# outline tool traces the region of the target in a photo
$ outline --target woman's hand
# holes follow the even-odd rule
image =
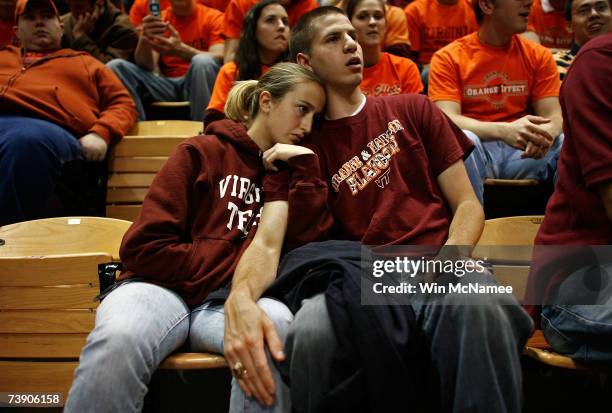
[[[248,397],[253,397],[261,404],[271,406],[274,400],[275,384],[267,359],[264,346],[264,340],[268,347],[272,356],[279,361],[284,361],[283,346],[273,323],[257,305],[247,292],[236,291],[230,294],[224,306],[225,316],[224,351],[230,367],[239,384]]]
[[[308,148],[302,146],[278,143],[277,143],[264,152],[262,156],[264,167],[268,170],[278,171],[278,168],[274,164],[275,161],[279,161],[288,162],[288,160],[295,156],[306,154],[314,154],[314,152]]]

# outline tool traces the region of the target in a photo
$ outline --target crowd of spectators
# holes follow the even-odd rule
[[[552,183],[559,181],[537,241],[541,244],[583,242],[612,243],[609,149],[610,100],[608,94],[612,16],[610,0],[429,0],[400,1],[368,0],[160,0],[161,13],[150,13],[149,1],[71,0],[0,0],[0,226],[43,216],[64,166],[77,162],[102,162],[111,146],[147,115],[147,105],[156,101],[190,101],[190,119],[203,122],[222,141],[231,135],[252,156],[271,149],[273,160],[295,157],[291,164],[295,180],[319,169],[299,163],[318,155],[329,188],[316,179],[317,199],[325,200],[329,189],[334,229],[346,239],[387,243],[415,242],[441,244],[461,232],[466,245],[475,242],[481,218],[485,178],[530,179]],[[522,342],[528,325],[512,325],[524,315],[514,301],[502,314],[477,314],[490,321],[502,318],[507,341],[499,344],[510,365],[517,367],[512,349]],[[389,182],[377,177],[392,158],[411,166],[406,175],[393,177],[410,187],[389,200],[378,199],[365,189],[373,178],[382,190]],[[248,357],[230,350],[237,394],[252,396],[262,404],[272,404],[274,394],[251,382],[242,363]],[[432,354],[451,361],[439,366],[459,381],[441,383],[459,394],[467,373],[458,364],[468,343],[457,342],[456,353],[444,353],[432,338]],[[296,348],[320,334],[326,347],[330,334],[324,323],[313,330],[290,329],[288,335],[299,357],[327,356],[325,348]],[[274,151],[274,143],[294,144],[310,132],[315,112],[322,111],[312,150],[289,157]],[[399,210],[403,199],[423,215],[406,217],[413,232],[397,234],[384,214]],[[496,401],[512,411],[520,402],[520,373],[510,367],[505,385],[513,395]],[[427,334],[450,322],[449,314],[426,312],[419,320]],[[277,98],[270,70],[312,84],[313,90],[285,81]],[[309,377],[291,372],[292,379],[308,381],[309,388],[295,396],[306,401],[319,386]],[[311,302],[310,316],[329,321],[320,296]],[[301,189],[293,185],[273,193],[290,197],[280,211],[292,215],[291,195]],[[405,148],[389,137],[404,129],[414,142]],[[273,129],[293,118],[296,130],[281,136]],[[568,218],[559,211],[576,193],[580,198]],[[259,163],[249,174],[253,181],[262,179],[263,167]],[[570,223],[575,216],[591,225],[585,232]],[[183,158],[174,158],[174,166],[191,159],[189,147],[183,147]],[[246,80],[259,94],[232,87]],[[366,165],[356,156],[341,161],[337,155],[351,156],[356,144]],[[232,236],[245,242],[233,252],[243,253],[248,244],[237,230]],[[383,157],[384,168],[366,162],[374,155]],[[240,103],[227,104],[237,89],[242,90]],[[463,326],[475,315],[456,312]],[[180,218],[191,224],[190,208],[185,207]],[[231,176],[219,177],[219,188],[226,189]],[[544,309],[549,322],[564,316]],[[144,212],[138,225],[157,219]],[[352,145],[334,138],[346,132]],[[170,180],[176,178],[168,165],[164,172]],[[582,318],[597,318],[599,313],[585,312]],[[478,360],[487,370],[496,363]],[[588,147],[602,148],[603,158]],[[243,199],[253,198],[250,185]],[[261,133],[262,142],[247,139]],[[426,222],[425,217],[438,215],[440,219]],[[443,336],[450,341],[460,338],[452,334]],[[182,254],[193,258],[194,253],[185,249]],[[199,156],[208,159],[206,147]],[[461,399],[456,406],[474,401]],[[595,213],[584,212],[596,204]],[[574,60],[582,63],[572,71]],[[276,65],[288,61],[301,64]]]
[[[408,3],[379,0],[320,1],[341,8],[348,14],[364,53],[364,76],[361,87],[365,94],[375,96],[425,92],[473,140],[477,149],[473,167],[467,168],[478,197],[482,202],[482,181],[487,178],[551,180],[555,175],[557,158],[563,139],[558,98],[559,84],[580,47],[589,40],[612,29],[612,20],[609,0],[538,0],[517,3],[504,14],[490,1],[482,9],[475,0],[416,0]],[[146,120],[146,106],[155,101],[190,101],[190,119],[209,122],[224,118],[224,106],[229,90],[236,81],[259,78],[274,64],[288,59],[288,41],[291,29],[303,14],[320,6],[316,1],[198,0],[160,0],[160,16],[149,14],[149,0],[136,0],[132,3],[107,0],[63,0],[57,10],[67,11],[60,19],[60,45],[32,51],[14,28],[26,0],[0,0],[0,44],[4,55],[21,50],[24,70],[18,78],[29,76],[29,64],[48,54],[82,52],[106,65],[122,83],[135,105],[138,120]],[[26,92],[14,82],[8,59],[3,59],[3,88],[0,103],[9,114],[53,120],[56,112],[67,112],[58,97],[46,103],[55,109],[44,114],[29,101],[19,104],[9,99],[7,91]],[[101,105],[108,105],[108,99],[98,95]],[[104,112],[100,109],[94,115],[100,119]],[[78,69],[69,65],[63,73]]]

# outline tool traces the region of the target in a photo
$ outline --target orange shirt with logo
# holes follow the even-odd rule
[[[363,69],[363,79],[360,86],[363,93],[368,96],[387,96],[410,93],[419,93],[423,91],[423,86],[418,68],[415,63],[408,59],[382,52],[378,64]]]
[[[230,90],[233,86],[236,80],[237,72],[237,66],[234,61],[226,63],[222,66],[217,76],[211,97],[207,110],[213,109],[223,113],[225,105]],[[261,65],[261,73],[262,75],[268,72],[271,66]]]
[[[429,81],[429,96],[433,101],[447,100],[461,103],[461,114],[481,121],[510,122],[529,114],[533,102],[549,97],[559,97],[560,82],[555,62],[549,50],[518,35],[514,35],[510,43],[503,47],[492,47],[481,42],[476,32],[452,43],[435,53],[431,61]]]
[[[197,3],[194,13],[190,16],[182,18],[173,15],[171,8],[165,9],[162,13],[161,20],[170,23],[176,29],[180,35],[182,42],[194,48],[202,51],[206,51],[213,45],[223,43],[221,36],[222,22],[222,12]],[[161,55],[159,63],[161,72],[164,76],[171,77],[176,77],[183,76],[187,73],[190,63],[177,56]]]
[[[130,10],[129,15],[130,20],[134,26],[139,26],[144,18],[145,16],[149,14],[149,0],[135,0]],[[208,7],[214,8],[218,10],[223,11],[228,4],[229,0],[198,0],[197,2],[202,4]],[[164,10],[170,6],[170,0],[160,0],[160,10]]]
[[[532,7],[529,17],[528,26],[528,31],[532,31],[538,34],[541,44],[546,47],[551,48],[566,49],[570,48],[573,40],[573,35],[567,29],[567,23],[564,11],[559,11],[554,9],[547,3],[545,8],[540,0],[535,0]]]
[[[239,39],[242,30],[244,18],[252,6],[258,3],[260,0],[231,0],[227,6],[224,13],[223,28],[223,37],[233,39]],[[295,0],[288,6],[287,11],[289,19],[289,24],[292,28],[302,15],[320,6],[316,0]]]
[[[412,50],[419,52],[419,63],[428,65],[433,54],[438,50],[455,40],[465,36],[479,29],[471,4],[469,0],[459,0],[453,5],[440,4],[437,0],[415,0],[404,9],[407,17],[410,40]]]

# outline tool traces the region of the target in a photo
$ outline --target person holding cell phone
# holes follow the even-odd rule
[[[158,14],[157,2],[150,3],[151,13],[142,20],[140,37],[135,53],[135,64],[120,58],[110,61],[108,65],[122,81],[132,96],[136,104],[140,121],[146,119],[144,103],[148,101],[172,101],[189,100],[191,105],[191,120],[202,121],[204,109],[208,104],[223,55],[224,45],[221,37],[222,21],[222,14],[217,10],[196,3],[196,0],[170,0],[170,6]]]

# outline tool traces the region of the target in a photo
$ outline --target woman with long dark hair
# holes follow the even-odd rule
[[[251,8],[244,20],[244,28],[241,35],[235,61],[223,65],[218,74],[210,101],[205,113],[204,122],[208,124],[224,117],[223,109],[230,89],[236,81],[257,79],[268,71],[272,65],[287,59],[289,36],[288,14],[279,0],[264,0]]]

